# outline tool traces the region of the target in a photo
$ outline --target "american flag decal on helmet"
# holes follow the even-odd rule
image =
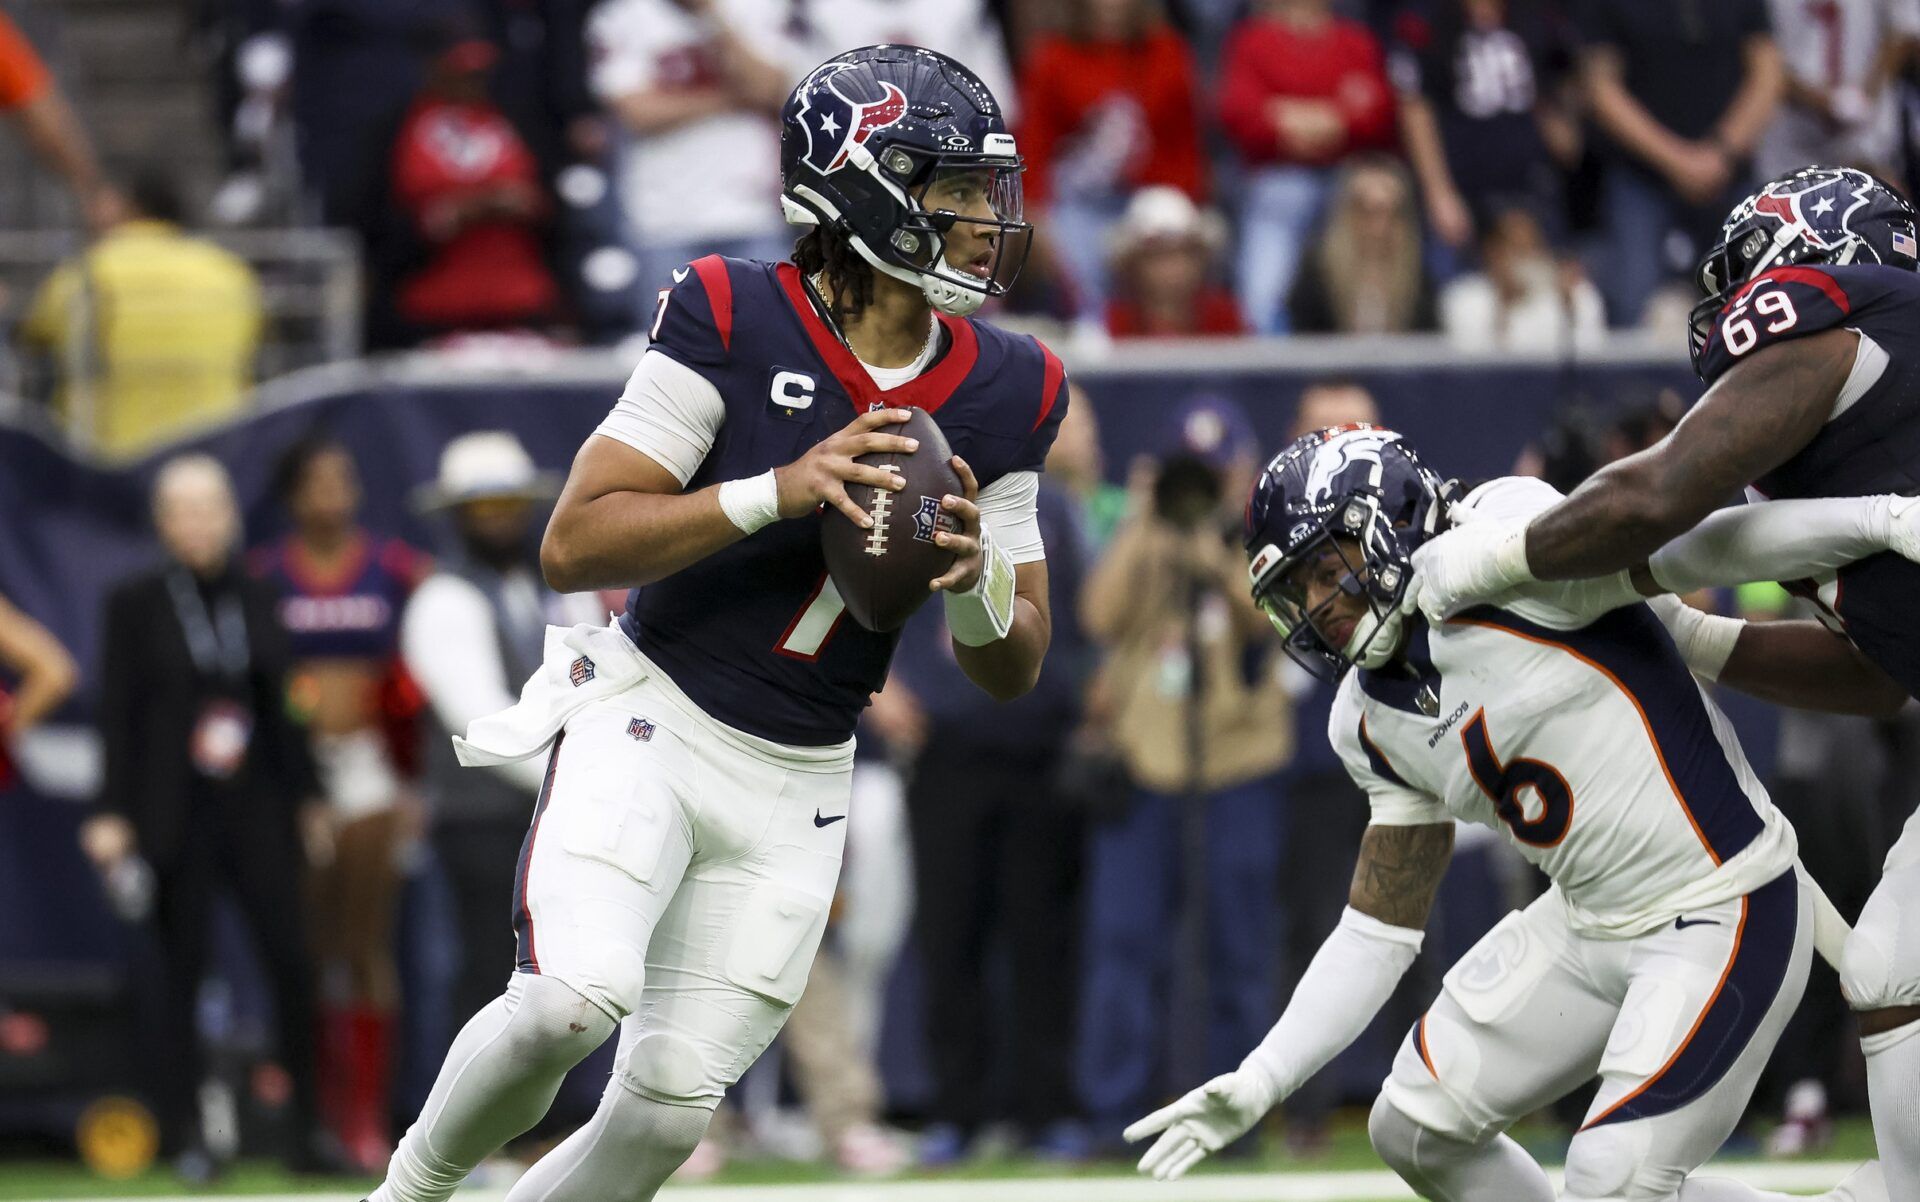
[[[1895,252],[1920,258],[1920,247],[1917,247],[1915,237],[1897,230],[1893,230],[1890,236],[1892,246]]]

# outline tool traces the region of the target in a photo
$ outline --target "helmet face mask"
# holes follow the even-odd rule
[[[1775,179],[1736,206],[1724,222],[1721,240],[1701,259],[1694,276],[1704,298],[1689,313],[1689,348],[1697,373],[1718,316],[1749,281],[1771,269],[1802,264],[1841,266],[1857,263],[1877,263],[1917,270],[1915,213],[1903,198],[1875,177],[1858,169],[1812,166]]]
[[[933,308],[964,316],[1008,290],[1025,260],[1032,228],[1024,220],[1020,157],[996,101],[976,76],[952,59],[918,47],[874,46],[840,55],[817,68],[795,88],[782,113],[782,206],[790,224],[823,226],[842,236],[873,269],[920,288]],[[964,262],[955,264],[950,249],[968,254]]]
[[[1452,485],[1433,475],[1395,432],[1361,424],[1319,431],[1301,437],[1267,464],[1248,505],[1246,539],[1252,597],[1281,634],[1288,654],[1317,678],[1332,680],[1356,666],[1371,669],[1384,667],[1403,646],[1407,620],[1400,608],[1411,578],[1412,551],[1437,531]],[[1323,632],[1350,616],[1354,626],[1336,647]]]
[[[1291,658],[1320,680],[1336,680],[1353,666],[1380,668],[1399,650],[1403,631],[1398,607],[1407,574],[1396,553],[1378,546],[1378,538],[1364,540],[1342,532],[1346,529],[1376,530],[1377,505],[1364,498],[1353,498],[1337,520],[1330,520],[1292,549],[1263,564],[1256,555],[1257,569],[1250,571],[1254,600],[1283,638],[1283,646]],[[1362,605],[1350,634],[1337,648],[1323,631],[1341,618],[1342,600],[1357,597]],[[1317,605],[1313,603],[1315,579],[1326,576],[1335,577]]]

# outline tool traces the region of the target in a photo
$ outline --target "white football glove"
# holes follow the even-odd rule
[[[1406,595],[1430,622],[1438,623],[1476,603],[1491,600],[1534,578],[1526,561],[1525,533],[1529,519],[1481,519],[1458,524],[1425,543],[1412,556],[1413,576]]]
[[[1920,497],[1896,497],[1890,500],[1890,515],[1889,548],[1910,561],[1920,562]]]
[[[1273,1085],[1261,1072],[1244,1068],[1212,1079],[1175,1102],[1139,1120],[1125,1129],[1124,1138],[1131,1143],[1162,1133],[1137,1164],[1139,1172],[1160,1181],[1177,1180],[1201,1160],[1245,1134],[1274,1105]]]

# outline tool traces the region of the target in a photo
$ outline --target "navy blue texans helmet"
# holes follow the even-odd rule
[[[1705,298],[1690,312],[1690,345],[1696,371],[1716,318],[1738,289],[1765,271],[1789,265],[1877,263],[1912,270],[1920,269],[1920,242],[1916,241],[1915,211],[1905,199],[1877,177],[1855,168],[1810,166],[1772,180],[1733,209],[1724,223],[1721,239],[1700,262],[1695,277]]]
[[[1255,485],[1246,512],[1245,540],[1252,596],[1283,636],[1288,654],[1321,679],[1335,679],[1355,665],[1373,669],[1385,665],[1400,648],[1404,618],[1399,609],[1411,576],[1413,552],[1443,527],[1446,505],[1457,487],[1428,469],[1411,446],[1397,432],[1366,424],[1350,424],[1304,434],[1272,459]],[[1315,626],[1316,611],[1309,608],[1307,582],[1315,566],[1336,568],[1341,592],[1366,598],[1367,611],[1341,646],[1332,646]]]
[[[790,224],[823,226],[841,234],[874,269],[921,288],[932,306],[953,315],[971,314],[988,298],[1005,294],[1024,263],[1032,229],[1023,219],[1022,162],[998,102],[976,74],[949,57],[917,46],[875,45],[840,54],[817,67],[797,85],[782,109],[782,207]],[[948,263],[947,244],[956,228],[966,225],[987,235],[982,251],[962,266]]]

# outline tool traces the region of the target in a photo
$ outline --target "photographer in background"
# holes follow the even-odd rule
[[[1136,789],[1092,834],[1089,847],[1080,1076],[1084,1100],[1100,1137],[1117,1136],[1129,1109],[1165,1093],[1170,1011],[1204,1015],[1204,1064],[1183,1066],[1200,1075],[1232,1068],[1239,1040],[1258,1039],[1275,1003],[1275,971],[1284,939],[1277,891],[1285,817],[1277,776],[1291,755],[1292,729],[1288,701],[1277,683],[1270,626],[1249,598],[1238,516],[1259,461],[1256,440],[1244,412],[1227,400],[1200,396],[1175,411],[1162,460],[1133,470],[1134,504],[1082,592],[1081,615],[1088,634],[1109,654],[1095,694]],[[1202,890],[1204,971],[1175,971],[1173,928],[1193,890]],[[1202,977],[1206,994],[1184,1007],[1169,1004],[1177,980],[1191,986]],[[1204,822],[1204,872],[1195,838]]]

